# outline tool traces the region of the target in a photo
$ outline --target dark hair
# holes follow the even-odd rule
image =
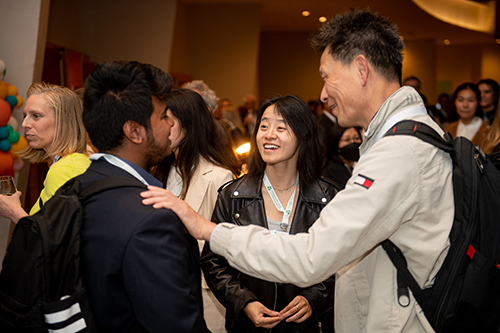
[[[165,95],[164,99],[168,108],[179,121],[182,128],[186,134],[179,144],[175,158],[171,157],[164,159],[153,171],[154,176],[166,185],[170,168],[175,165],[179,170],[183,183],[181,198],[184,198],[188,190],[192,177],[198,166],[198,161],[201,156],[219,166],[227,169],[238,175],[238,165],[234,154],[230,145],[224,145],[223,140],[215,122],[207,105],[202,97],[198,93],[188,89],[176,89]]]
[[[326,140],[326,160],[334,161],[339,163],[343,163],[338,153],[339,149],[339,143],[345,131],[351,127],[344,128],[336,124],[331,127],[327,135]],[[357,132],[361,140],[362,136],[359,127],[353,127]]]
[[[498,105],[500,94],[500,87],[497,81],[496,81],[492,79],[482,79],[478,81],[477,85],[484,84],[482,83],[489,85],[493,91],[495,97],[494,100],[494,108],[495,112]]]
[[[475,93],[477,101],[477,106],[476,113],[475,115],[482,118],[483,115],[482,110],[480,104],[480,92],[477,85],[473,83],[469,82],[465,82],[467,83],[463,83],[456,88],[453,94],[452,100],[453,102],[453,108],[452,110],[450,122],[456,121],[460,118],[456,110],[455,102],[460,91],[468,89],[472,90]]]
[[[150,130],[150,118],[153,112],[152,96],[162,99],[165,94],[170,91],[173,83],[171,76],[158,68],[151,65],[137,62],[122,62],[114,61],[99,64],[95,71],[90,74],[85,84],[83,122],[93,144],[99,151],[108,151],[121,145],[124,136],[123,125],[128,121],[132,120]]]
[[[403,57],[402,52],[404,44],[399,34],[397,26],[388,19],[378,14],[367,9],[359,9],[357,10],[351,10],[342,14],[337,15],[322,26],[317,34],[310,41],[312,46],[318,53],[322,53],[328,46],[330,48],[329,52],[335,60],[339,61],[344,65],[349,65],[357,55],[361,54],[365,56],[369,62],[373,65],[374,69],[388,81],[401,83]]]
[[[275,97],[264,101],[258,109],[255,128],[251,138],[251,149],[248,160],[248,174],[253,176],[262,177],[266,166],[259,152],[256,142],[256,137],[259,130],[262,116],[267,108],[274,105],[277,113],[282,116],[285,122],[291,129],[296,136],[299,148],[299,152],[297,166],[301,180],[306,184],[310,184],[321,176],[323,157],[318,135],[316,123],[314,117],[306,103],[297,97],[289,95],[282,97]]]
[[[417,81],[418,85],[416,88],[418,91],[421,87],[421,81],[418,77],[414,76],[410,76],[406,77],[403,81],[403,83],[404,85],[407,81],[411,80],[413,80]]]

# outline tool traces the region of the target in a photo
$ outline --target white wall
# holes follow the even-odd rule
[[[119,60],[133,60],[154,65],[165,71],[169,70],[170,57],[177,0],[143,0],[139,2],[135,0],[80,0],[80,17],[82,37],[82,52],[89,55],[91,62]]]
[[[49,6],[50,0],[1,0],[0,5],[0,47],[0,57],[6,64],[7,69],[4,81],[17,87],[20,96],[26,99],[26,89],[33,81],[41,79],[43,56],[45,45]],[[0,269],[6,248],[9,234],[10,222],[0,217]],[[16,108],[13,113],[20,124],[22,120],[22,108]],[[23,186],[18,181],[17,185],[20,190],[23,190]],[[22,128],[19,128],[20,135],[24,135]]]

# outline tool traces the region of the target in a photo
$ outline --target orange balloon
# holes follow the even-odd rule
[[[11,148],[9,151],[14,158],[15,158],[19,157],[18,153],[23,150],[28,146],[28,143],[25,137],[21,136],[20,136],[18,142],[14,143],[11,144]]]
[[[7,84],[4,81],[0,81],[0,99],[5,99],[8,95],[8,88]]]
[[[18,95],[18,91],[17,87],[16,87],[12,85],[8,85],[7,89],[8,95],[14,95],[14,96]]]
[[[0,175],[11,175],[13,172],[13,165],[14,161],[12,156],[7,152],[4,152],[0,151]]]
[[[22,97],[18,95],[16,96],[15,96],[18,101],[18,102],[14,107],[14,108],[18,108],[22,106],[24,101]]]

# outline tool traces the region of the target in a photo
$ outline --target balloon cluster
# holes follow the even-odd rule
[[[18,91],[16,87],[3,81],[6,70],[5,62],[0,59],[0,175],[14,175],[14,171],[20,170],[23,166],[23,160],[17,155],[20,151],[27,147],[28,144],[26,139],[17,132],[19,125],[15,117],[12,116],[12,112],[14,108],[18,108],[22,106],[24,101],[22,97],[18,95]]]

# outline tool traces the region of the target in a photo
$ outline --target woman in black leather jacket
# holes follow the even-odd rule
[[[318,217],[321,210],[337,193],[336,186],[321,178],[322,156],[315,121],[307,105],[297,97],[287,96],[270,99],[264,102],[258,110],[256,129],[252,137],[252,150],[249,157],[248,174],[227,184],[219,190],[219,194],[212,218],[214,222],[230,222],[240,225],[256,224],[268,229],[273,233],[285,233],[294,234],[307,231]],[[208,285],[218,299],[226,308],[226,329],[231,332],[333,332],[333,313],[334,277],[307,288],[261,280],[244,274],[231,267],[224,258],[211,252],[208,243],[204,248],[201,260],[202,268]]]

